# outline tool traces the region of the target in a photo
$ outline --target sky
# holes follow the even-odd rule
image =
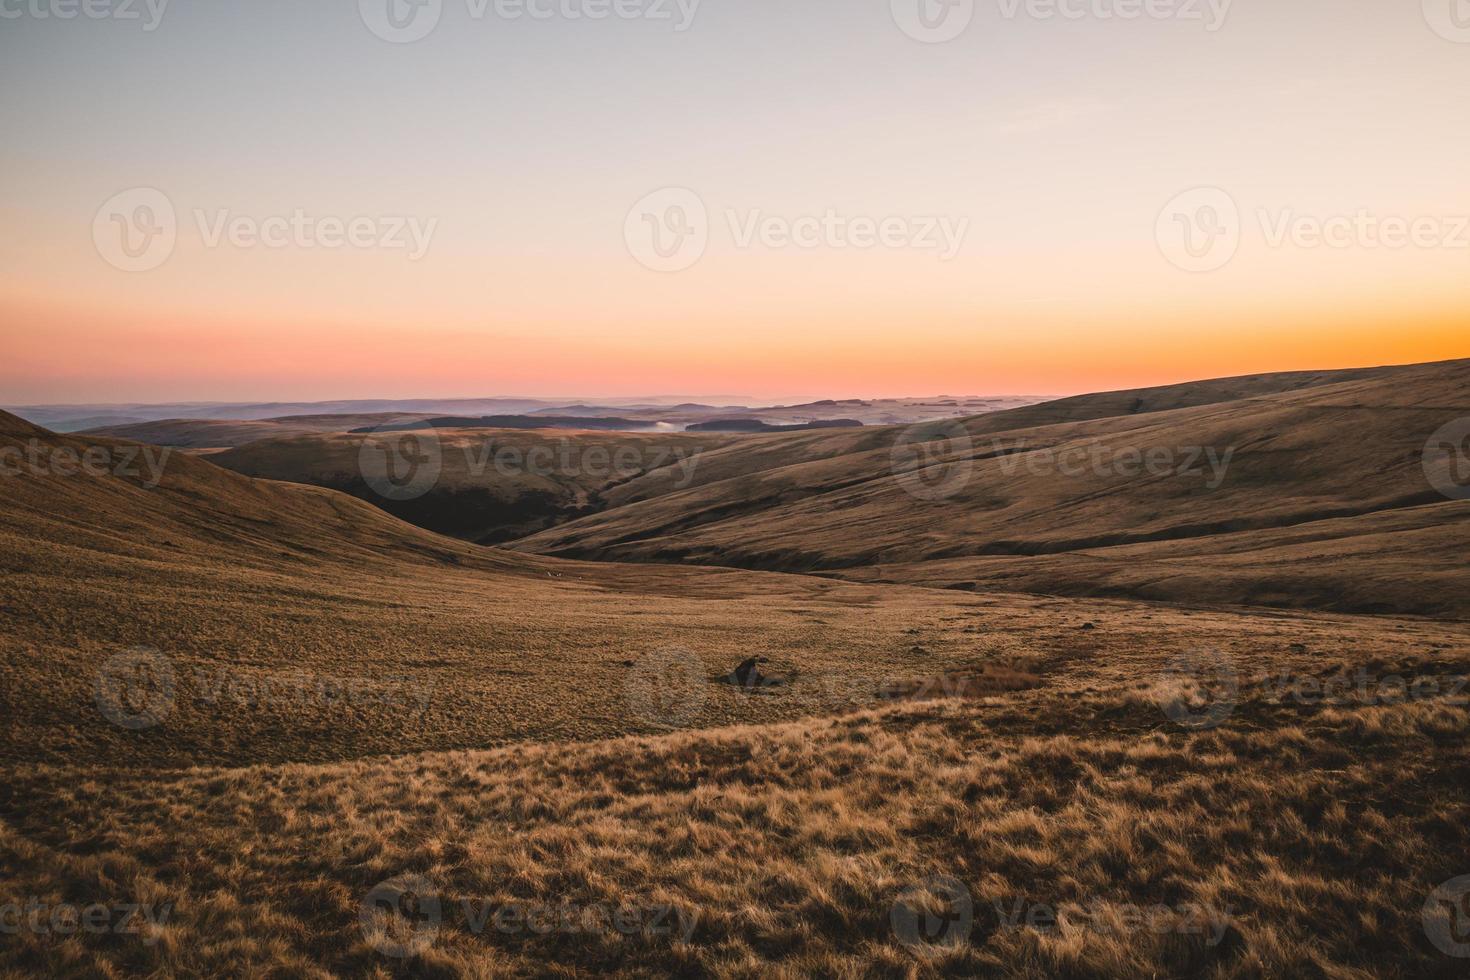
[[[1256,372],[1470,357],[1470,2],[1461,0],[407,0],[0,0],[0,404],[736,392],[756,398],[1073,393]]]

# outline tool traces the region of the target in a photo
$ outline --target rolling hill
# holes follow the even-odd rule
[[[84,429],[78,435],[130,440],[154,445],[188,449],[232,448],[269,438],[284,438],[342,431],[404,420],[406,416],[389,414],[346,414],[291,416],[262,420],[173,419]]]
[[[805,716],[879,701],[884,681],[973,663],[976,654],[963,612],[981,605],[971,597],[738,571],[581,564],[482,548],[409,525],[364,502],[333,490],[247,478],[185,453],[160,454],[144,465],[139,444],[52,434],[9,415],[0,419],[0,675],[0,712],[7,718],[0,740],[6,759],[104,765],[332,761],[380,754],[483,747],[528,740],[572,740]],[[171,675],[175,688],[165,723],[138,732],[111,723],[97,711],[99,671],[138,652]],[[777,697],[752,698],[705,682],[750,656],[753,649],[772,657],[783,673],[805,676]],[[666,671],[698,695],[691,711],[640,709],[642,685],[659,690]],[[918,657],[911,629],[936,629],[929,653]],[[90,472],[65,461],[102,453]]]
[[[332,488],[353,495],[418,526],[479,543],[492,544],[515,538],[602,508],[604,496],[651,471],[665,470],[672,484],[693,481],[704,451],[728,443],[732,436],[709,434],[432,428],[401,437],[413,441],[399,443],[397,430],[374,433],[341,432],[258,441],[210,456],[213,463],[246,475]],[[401,496],[374,481],[372,466],[401,452],[420,452],[431,453],[436,472],[422,488]],[[371,457],[365,470],[364,452]]]
[[[1465,502],[1452,502],[1432,486],[1424,468],[1425,444],[1441,426],[1470,415],[1470,361],[1350,373],[1349,381],[1326,375],[1254,379],[1251,384],[1208,382],[1193,394],[1176,388],[1145,395],[1103,395],[1095,405],[1072,399],[1053,414],[1046,404],[904,434],[902,443],[863,450],[855,436],[849,453],[767,466],[798,456],[800,444],[730,448],[704,462],[695,487],[647,496],[647,479],[621,487],[608,510],[514,542],[516,550],[599,560],[681,562],[874,577],[897,565],[905,582],[952,585],[983,577],[988,587],[1112,595],[1142,595],[1174,601],[1268,601],[1272,604],[1470,614],[1461,563],[1453,557],[1470,539]],[[1412,561],[1377,560],[1383,537],[1401,531],[1436,544]],[[1294,595],[1292,566],[1331,558],[1310,577],[1317,584]],[[1090,417],[1125,404],[1142,406],[1130,414]],[[1282,389],[1222,401],[1223,393],[1273,388]],[[1334,589],[1359,598],[1330,597]]]
[[[1469,638],[1464,624],[1293,611],[1188,609],[1130,601],[974,593],[727,569],[583,563],[485,548],[427,532],[338,491],[245,477],[200,458],[109,439],[61,436],[0,413],[0,822],[0,906],[145,911],[102,932],[21,929],[0,945],[0,973],[35,975],[596,976],[612,971],[687,976],[1209,975],[1454,975],[1428,940],[1435,886],[1460,873],[1466,838]],[[756,652],[783,686],[748,692],[717,681],[719,673]],[[1290,695],[1279,676],[1322,682],[1363,676],[1340,701]]]

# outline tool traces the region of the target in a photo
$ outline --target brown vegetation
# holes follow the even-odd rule
[[[1470,415],[1470,360],[1333,376],[1274,376],[1281,391],[1222,401],[1258,385],[1200,383],[1197,406],[1151,411],[1152,405],[1188,404],[1185,385],[1150,400],[1140,393],[1136,412],[1056,423],[1046,417],[1054,404],[1058,419],[1119,410],[1118,396],[1091,396],[926,427],[902,437],[936,440],[895,453],[893,431],[882,444],[823,459],[783,462],[728,476],[706,465],[698,487],[641,498],[515,542],[512,548],[541,554],[618,561],[675,561],[881,579],[890,565],[901,581],[938,586],[982,580],[986,588],[1341,609],[1345,611],[1470,615],[1459,556],[1470,543],[1469,503],[1451,502],[1431,484],[1424,467],[1425,443],[1445,424]],[[725,452],[724,471],[738,470],[739,447]],[[1142,462],[1156,450],[1164,462],[1153,472]],[[1396,560],[1400,532],[1412,561]]]
[[[1032,543],[1073,540],[1075,513],[1139,530],[1169,525],[1201,500],[1109,484],[1098,499],[1028,483],[1003,520],[984,507],[922,505],[875,477],[836,487],[830,468],[890,457],[887,447],[822,461],[846,432],[760,436],[709,451],[694,498],[659,491],[655,472],[607,491],[634,495],[582,530],[591,541],[628,515],[745,490],[771,506],[720,518],[686,509],[687,536],[732,541],[732,562],[769,558],[765,520],[853,581],[727,568],[589,563],[490,549],[428,532],[334,490],[249,478],[181,453],[168,458],[157,484],[124,465],[136,444],[53,434],[0,413],[0,448],[34,446],[54,465],[0,477],[0,922],[0,976],[576,976],[1451,977],[1467,962],[1440,948],[1455,908],[1432,897],[1441,884],[1470,873],[1470,630],[1446,595],[1467,593],[1458,537],[1468,504],[1442,501],[1269,527],[1022,555],[944,554],[963,535],[1026,531]],[[1358,498],[1391,502],[1411,484],[1405,439],[1365,422],[1390,414],[1412,433],[1460,403],[1462,365],[1409,373],[1419,387],[1395,403],[1375,376],[1226,404],[1237,383],[1157,396],[1128,418],[1054,425],[1056,445],[1118,432],[1234,436],[1249,451],[1242,485],[1209,506],[1266,518]],[[749,691],[715,681],[728,666],[759,655],[782,685]],[[1343,607],[1432,608],[1438,619],[1261,607],[1329,607],[1336,587]],[[1335,415],[1362,431],[1361,460],[1334,448]],[[87,908],[110,916],[101,930],[50,928]],[[91,451],[106,473],[77,473],[54,460]],[[895,559],[867,569],[849,562],[875,548]],[[134,904],[149,910],[122,929],[114,913]],[[759,456],[777,468],[724,477]]]

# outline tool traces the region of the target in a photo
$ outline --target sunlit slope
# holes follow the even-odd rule
[[[937,441],[900,450],[880,449],[754,473],[624,506],[526,538],[513,547],[551,554],[612,560],[680,561],[775,569],[837,571],[863,566],[1002,555],[1048,555],[1280,528],[1449,502],[1424,469],[1426,443],[1443,426],[1470,415],[1470,361],[1403,368],[1356,380],[1181,409],[1003,431],[991,429],[1002,413],[973,420],[965,430],[936,430]],[[1460,503],[1434,510],[1425,520],[1458,525]],[[1026,587],[1045,589],[1045,576],[1035,575]],[[1169,597],[1189,599],[1185,589]]]
[[[856,581],[903,582],[970,591],[1018,590],[1076,596],[1123,596],[1162,601],[1320,609],[1348,613],[1409,613],[1428,616],[1470,618],[1465,556],[1470,553],[1470,503],[1446,502],[1268,529],[1041,555],[986,556],[844,569],[840,577]]]
[[[1280,663],[1250,666],[1231,718],[1217,730],[1190,731],[1171,724],[1138,682],[1156,667],[1144,655],[998,703],[934,702],[828,720],[576,745],[552,745],[315,765],[138,774],[132,771],[22,772],[0,783],[0,865],[8,888],[46,903],[169,902],[173,914],[143,936],[47,935],[24,929],[0,946],[0,967],[28,975],[605,976],[617,971],[649,976],[1459,977],[1459,963],[1429,942],[1450,935],[1452,909],[1433,917],[1435,887],[1462,874],[1470,804],[1470,717],[1435,657],[1382,664],[1429,693],[1408,703],[1272,704],[1256,675]],[[420,901],[439,900],[433,928],[410,907],[373,916],[369,896],[408,880]],[[525,928],[526,919],[568,908],[591,929]],[[580,917],[580,909],[625,909],[637,927],[619,931]],[[929,912],[927,933],[904,927],[906,908]],[[642,929],[659,907],[677,929]],[[486,915],[507,908],[518,913],[490,926]]]
[[[609,509],[683,489],[713,484],[802,463],[825,461],[852,454],[879,451],[887,454],[898,440],[906,444],[927,439],[951,437],[961,430],[974,437],[1056,424],[1144,414],[1210,404],[1383,375],[1395,368],[1375,368],[1355,370],[1276,373],[1082,395],[973,416],[964,420],[948,420],[904,426],[750,437],[704,452],[691,482],[679,483],[681,475],[659,470],[620,485],[606,495]],[[758,496],[746,506],[757,510],[769,504],[765,496]],[[853,461],[861,479],[867,462]],[[804,493],[804,486],[791,487],[793,493]],[[744,486],[758,492],[759,482]],[[726,506],[739,507],[732,499]]]

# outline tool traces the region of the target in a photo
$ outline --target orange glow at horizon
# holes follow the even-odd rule
[[[631,340],[625,335],[583,333],[574,340],[530,328],[468,328],[112,314],[0,304],[0,319],[23,327],[6,338],[7,360],[0,372],[4,403],[321,400],[348,398],[736,395],[760,399],[953,395],[1064,395],[1246,374],[1444,360],[1470,356],[1470,312],[1412,310],[1198,319],[1182,332],[1175,317],[1133,318],[1125,330],[1104,321],[1078,323],[1051,317],[954,319],[930,325],[919,341],[900,326],[873,322],[858,344],[833,342],[831,329],[798,330],[753,341],[737,322],[716,320],[704,329]]]
[[[269,3],[174,10],[155,33],[20,17],[0,29],[0,60],[17,80],[0,105],[0,404],[511,396],[734,396],[756,400],[994,394],[1061,395],[1261,372],[1417,362],[1470,356],[1469,49],[1437,34],[1417,4],[1239,3],[1216,31],[1187,20],[1007,17],[983,4],[964,36],[930,45],[904,33],[886,3],[704,4],[689,31],[630,21],[457,23],[414,43],[387,44],[364,26],[355,5]],[[641,203],[673,189],[691,195],[704,250],[678,272],[651,266],[632,233],[648,224]],[[1204,223],[1170,243],[1175,203],[1201,190],[1229,199],[1234,250],[1207,270],[1182,260]],[[779,240],[742,233],[768,219],[792,225],[830,215],[847,223],[900,221],[897,241]],[[1361,215],[1440,229],[1427,242],[1309,241],[1296,230]],[[423,229],[404,249],[370,241],[341,247],[342,225],[361,220]],[[169,244],[157,265],[130,270],[119,231],[159,233]],[[224,232],[240,221],[259,230],[299,215],[313,223],[274,243]],[[167,65],[169,82],[99,93],[99,79],[152,80]]]

